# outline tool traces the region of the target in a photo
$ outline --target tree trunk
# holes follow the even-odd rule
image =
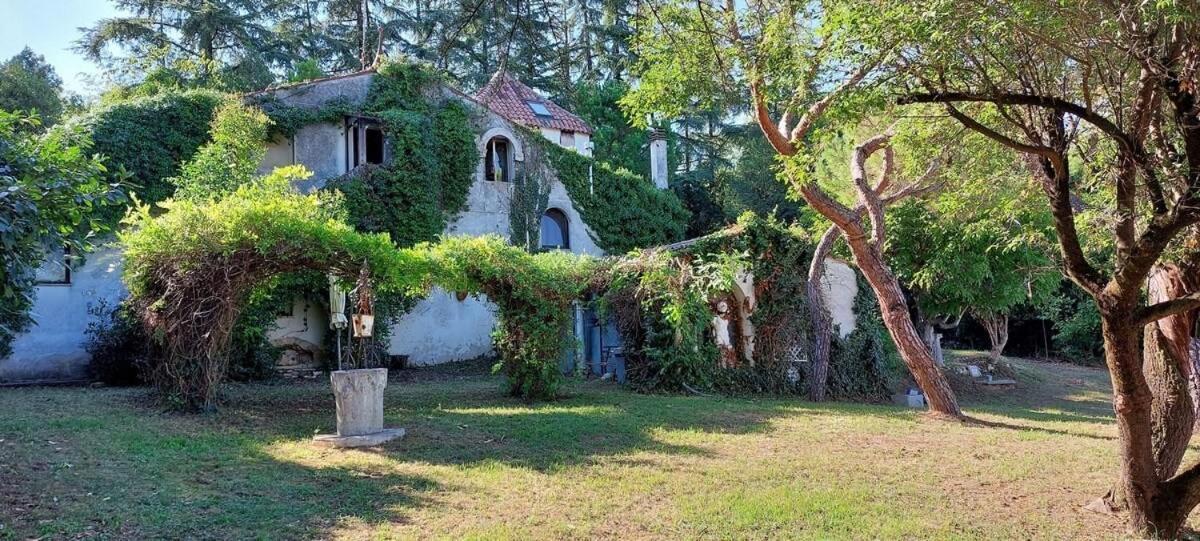
[[[976,319],[987,332],[991,346],[989,352],[989,358],[994,363],[998,362],[1007,343],[1009,336],[1008,327],[1009,319],[1007,314],[980,314],[975,314]]]
[[[918,386],[924,393],[930,411],[955,417],[962,417],[962,412],[944,374],[938,369],[936,362],[915,328],[900,284],[883,261],[877,249],[866,241],[866,237],[861,235],[845,235],[857,264],[875,293],[880,306],[883,320],[902,358],[916,380]]]
[[[823,235],[816,248],[810,265],[806,286],[813,336],[813,346],[809,394],[811,401],[824,401],[828,377],[830,348],[832,339],[831,318],[826,305],[822,289],[822,281],[825,270],[825,261],[840,234],[836,226],[831,226]]]
[[[1143,346],[1145,359],[1143,370],[1154,397],[1152,410],[1155,462],[1160,481],[1165,481],[1177,471],[1192,435],[1196,416],[1189,383],[1189,374],[1192,370],[1191,347],[1191,332],[1194,324],[1192,314],[1184,313],[1166,317],[1146,326]],[[1155,267],[1147,281],[1149,302],[1153,304],[1182,296],[1189,292],[1188,279],[1174,264]]]
[[[1130,316],[1134,311],[1131,306],[1115,309],[1102,309],[1101,318],[1106,362],[1112,377],[1114,408],[1119,434],[1121,465],[1119,481],[1116,490],[1121,501],[1128,510],[1131,529],[1139,534],[1152,535],[1158,530],[1154,525],[1153,501],[1158,489],[1159,477],[1155,467],[1152,422],[1152,410],[1153,396],[1142,372],[1142,355],[1140,330]]]

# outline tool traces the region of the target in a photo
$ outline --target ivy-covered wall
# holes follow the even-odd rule
[[[553,174],[566,188],[576,209],[595,235],[598,245],[609,253],[623,253],[634,249],[655,247],[683,240],[690,215],[674,192],[657,189],[650,180],[622,168],[616,168],[604,161],[591,158],[556,145],[527,130],[526,138],[541,149],[546,163]]]
[[[144,202],[153,204],[172,195],[175,188],[168,179],[178,175],[180,167],[210,138],[210,128],[215,110],[229,96],[212,90],[188,90],[184,91],[170,91],[151,96],[130,99],[100,106],[70,121],[82,125],[93,141],[92,151],[105,156],[105,163],[113,177],[121,168],[133,175],[130,189]]]
[[[659,250],[633,254],[613,266],[611,281],[600,303],[602,312],[616,323],[624,342],[628,377],[635,387],[650,390],[744,393],[807,394],[809,364],[797,361],[809,358],[812,339],[805,292],[807,270],[812,256],[813,242],[803,230],[788,227],[777,220],[747,213],[733,226],[673,251]],[[856,329],[846,337],[834,339],[827,396],[836,399],[882,401],[889,396],[900,366],[869,287],[860,283],[855,301]],[[753,289],[757,302],[749,318],[754,327],[753,366],[743,358],[739,347],[734,367],[722,368],[712,326],[716,302],[729,298],[739,270],[747,270],[754,276]]]

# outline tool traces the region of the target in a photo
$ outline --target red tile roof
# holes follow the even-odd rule
[[[540,128],[548,128],[592,134],[592,129],[584,120],[551,101],[544,98],[535,91],[509,75],[505,70],[501,69],[491,79],[474,97],[494,112],[510,120],[529,127]],[[541,104],[550,112],[550,116],[538,115],[530,108],[529,102]]]

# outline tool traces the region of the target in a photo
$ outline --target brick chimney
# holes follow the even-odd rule
[[[657,188],[666,190],[669,186],[668,175],[666,130],[656,128],[651,130],[649,147],[650,151],[651,173],[651,179]]]

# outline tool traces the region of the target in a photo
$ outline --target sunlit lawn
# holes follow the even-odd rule
[[[638,395],[604,383],[579,383],[569,387],[570,398],[532,406],[501,396],[499,380],[489,375],[417,374],[389,384],[386,422],[409,429],[405,439],[365,451],[322,450],[308,443],[313,432],[333,429],[333,400],[327,384],[236,385],[218,415],[192,416],[163,413],[147,400],[146,389],[27,388],[0,391],[0,538],[52,537],[171,538],[671,538],[955,538],[1111,538],[1121,536],[1120,520],[1080,509],[1106,488],[1117,463],[1104,372],[1064,365],[1021,363],[1022,387],[1005,394],[982,393],[969,401],[968,412],[988,425],[939,421],[896,407],[703,397]]]

